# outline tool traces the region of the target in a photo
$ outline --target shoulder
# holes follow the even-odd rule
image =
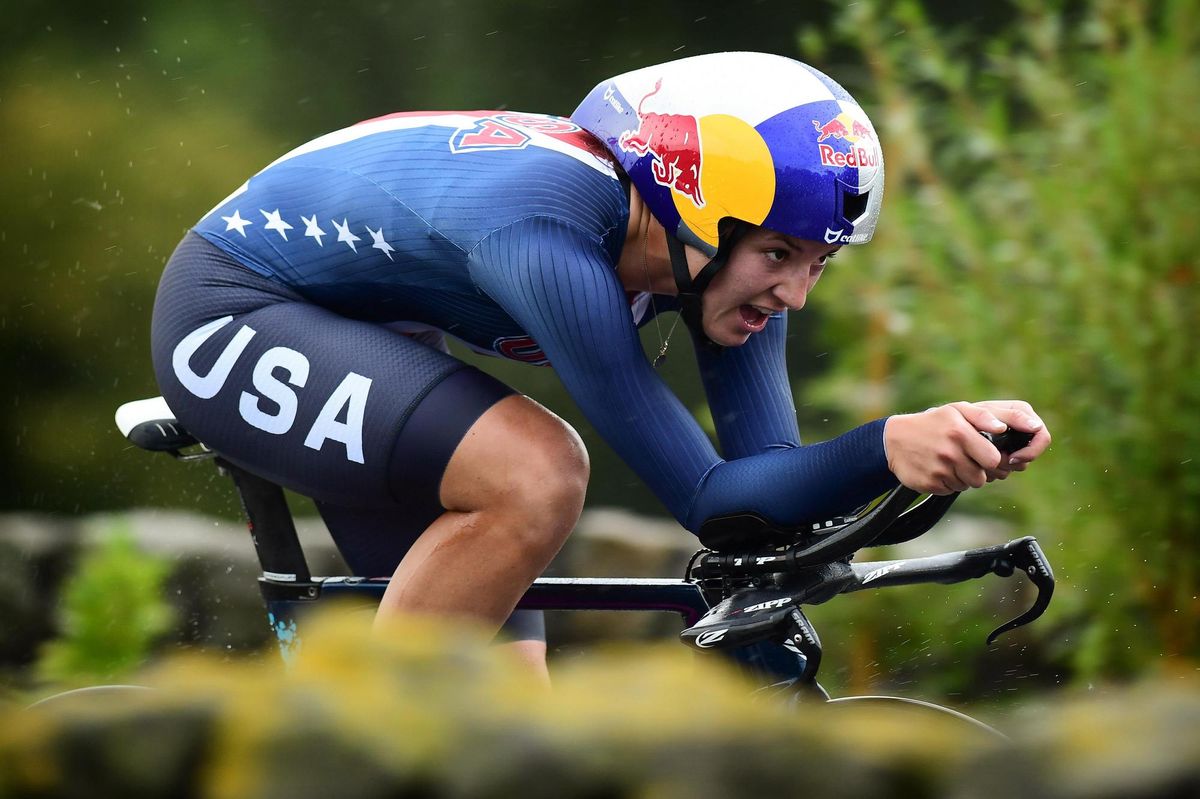
[[[628,220],[628,200],[610,153],[599,140],[567,118],[543,114],[503,111],[466,111],[462,112],[405,112],[369,120],[322,138],[336,149],[351,141],[358,142],[358,158],[343,149],[338,158],[339,165],[369,166],[375,179],[424,216],[431,224],[468,249],[492,231],[530,217],[558,218],[598,238],[608,238]],[[322,146],[320,138],[300,149],[318,152]]]
[[[456,130],[448,145],[453,156],[461,158],[465,168],[477,167],[488,171],[488,179],[479,187],[503,208],[510,198],[526,205],[525,213],[531,209],[556,211],[557,215],[585,219],[611,219],[628,214],[628,200],[611,157],[599,140],[567,119],[552,116],[512,113],[480,118],[470,127]]]
[[[629,200],[609,154],[598,140],[565,118],[513,113],[477,118],[470,127],[457,129],[449,141],[448,169],[442,174],[448,188],[461,197],[470,195],[469,205],[487,209],[487,224],[477,229],[477,242],[492,235],[495,231],[516,226],[539,225],[544,231],[579,234],[609,250],[615,261],[629,216]]]

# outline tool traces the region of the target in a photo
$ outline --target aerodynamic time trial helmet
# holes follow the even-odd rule
[[[879,217],[884,183],[883,155],[874,128],[859,104],[837,82],[810,66],[782,56],[749,52],[728,52],[691,57],[617,75],[598,84],[571,115],[573,121],[599,138],[626,173],[652,214],[666,229],[674,260],[683,258],[679,241],[705,252],[713,261],[694,279],[674,263],[682,301],[691,293],[698,313],[698,298],[728,254],[725,232],[738,229],[722,223],[729,219],[764,227],[796,237],[834,244],[861,244],[871,240]]]

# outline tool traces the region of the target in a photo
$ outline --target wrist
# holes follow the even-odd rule
[[[881,433],[883,452],[888,470],[895,474],[893,455],[897,450],[896,444],[897,426],[902,427],[904,415],[897,414],[885,418]]]

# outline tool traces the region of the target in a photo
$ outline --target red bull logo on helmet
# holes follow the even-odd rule
[[[817,141],[822,165],[834,167],[877,167],[880,161],[878,146],[872,131],[867,125],[843,111],[834,118],[823,124],[818,120],[812,120],[813,127],[819,134]],[[822,144],[829,138],[840,139],[851,145],[849,152],[843,152],[828,144]]]
[[[626,131],[619,137],[618,145],[622,150],[639,156],[652,155],[651,173],[655,181],[689,198],[697,208],[703,208],[705,203],[701,189],[701,175],[702,157],[699,122],[695,116],[669,113],[646,112],[642,109],[646,101],[661,89],[661,78],[652,91],[643,97],[637,110],[639,125],[636,130]]]

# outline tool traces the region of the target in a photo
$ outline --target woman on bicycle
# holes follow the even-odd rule
[[[1028,404],[1019,401],[963,402],[873,421],[825,443],[801,445],[783,354],[788,312],[801,309],[830,258],[843,246],[869,242],[882,205],[884,159],[871,121],[845,90],[817,70],[781,56],[727,52],[685,59],[616,76],[597,85],[569,118],[506,112],[424,112],[377,118],[308,142],[261,171],[204,217],[174,251],[161,281],[153,319],[154,364],[166,401],[189,430],[234,463],[314,499],[349,565],[358,575],[394,575],[378,614],[436,614],[501,627],[536,668],[545,670],[540,616],[512,608],[564,543],[582,510],[589,460],[576,432],[546,408],[447,353],[443,333],[489,354],[553,367],[590,421],[686,528],[704,537],[714,520],[739,514],[776,528],[799,527],[854,508],[900,482],[922,492],[957,492],[1023,470],[1047,448],[1051,437]],[[677,310],[691,331],[722,454],[660,379],[641,349],[637,328],[665,310]],[[1005,458],[978,431],[1000,432],[1007,426],[1036,434],[1029,446]]]

